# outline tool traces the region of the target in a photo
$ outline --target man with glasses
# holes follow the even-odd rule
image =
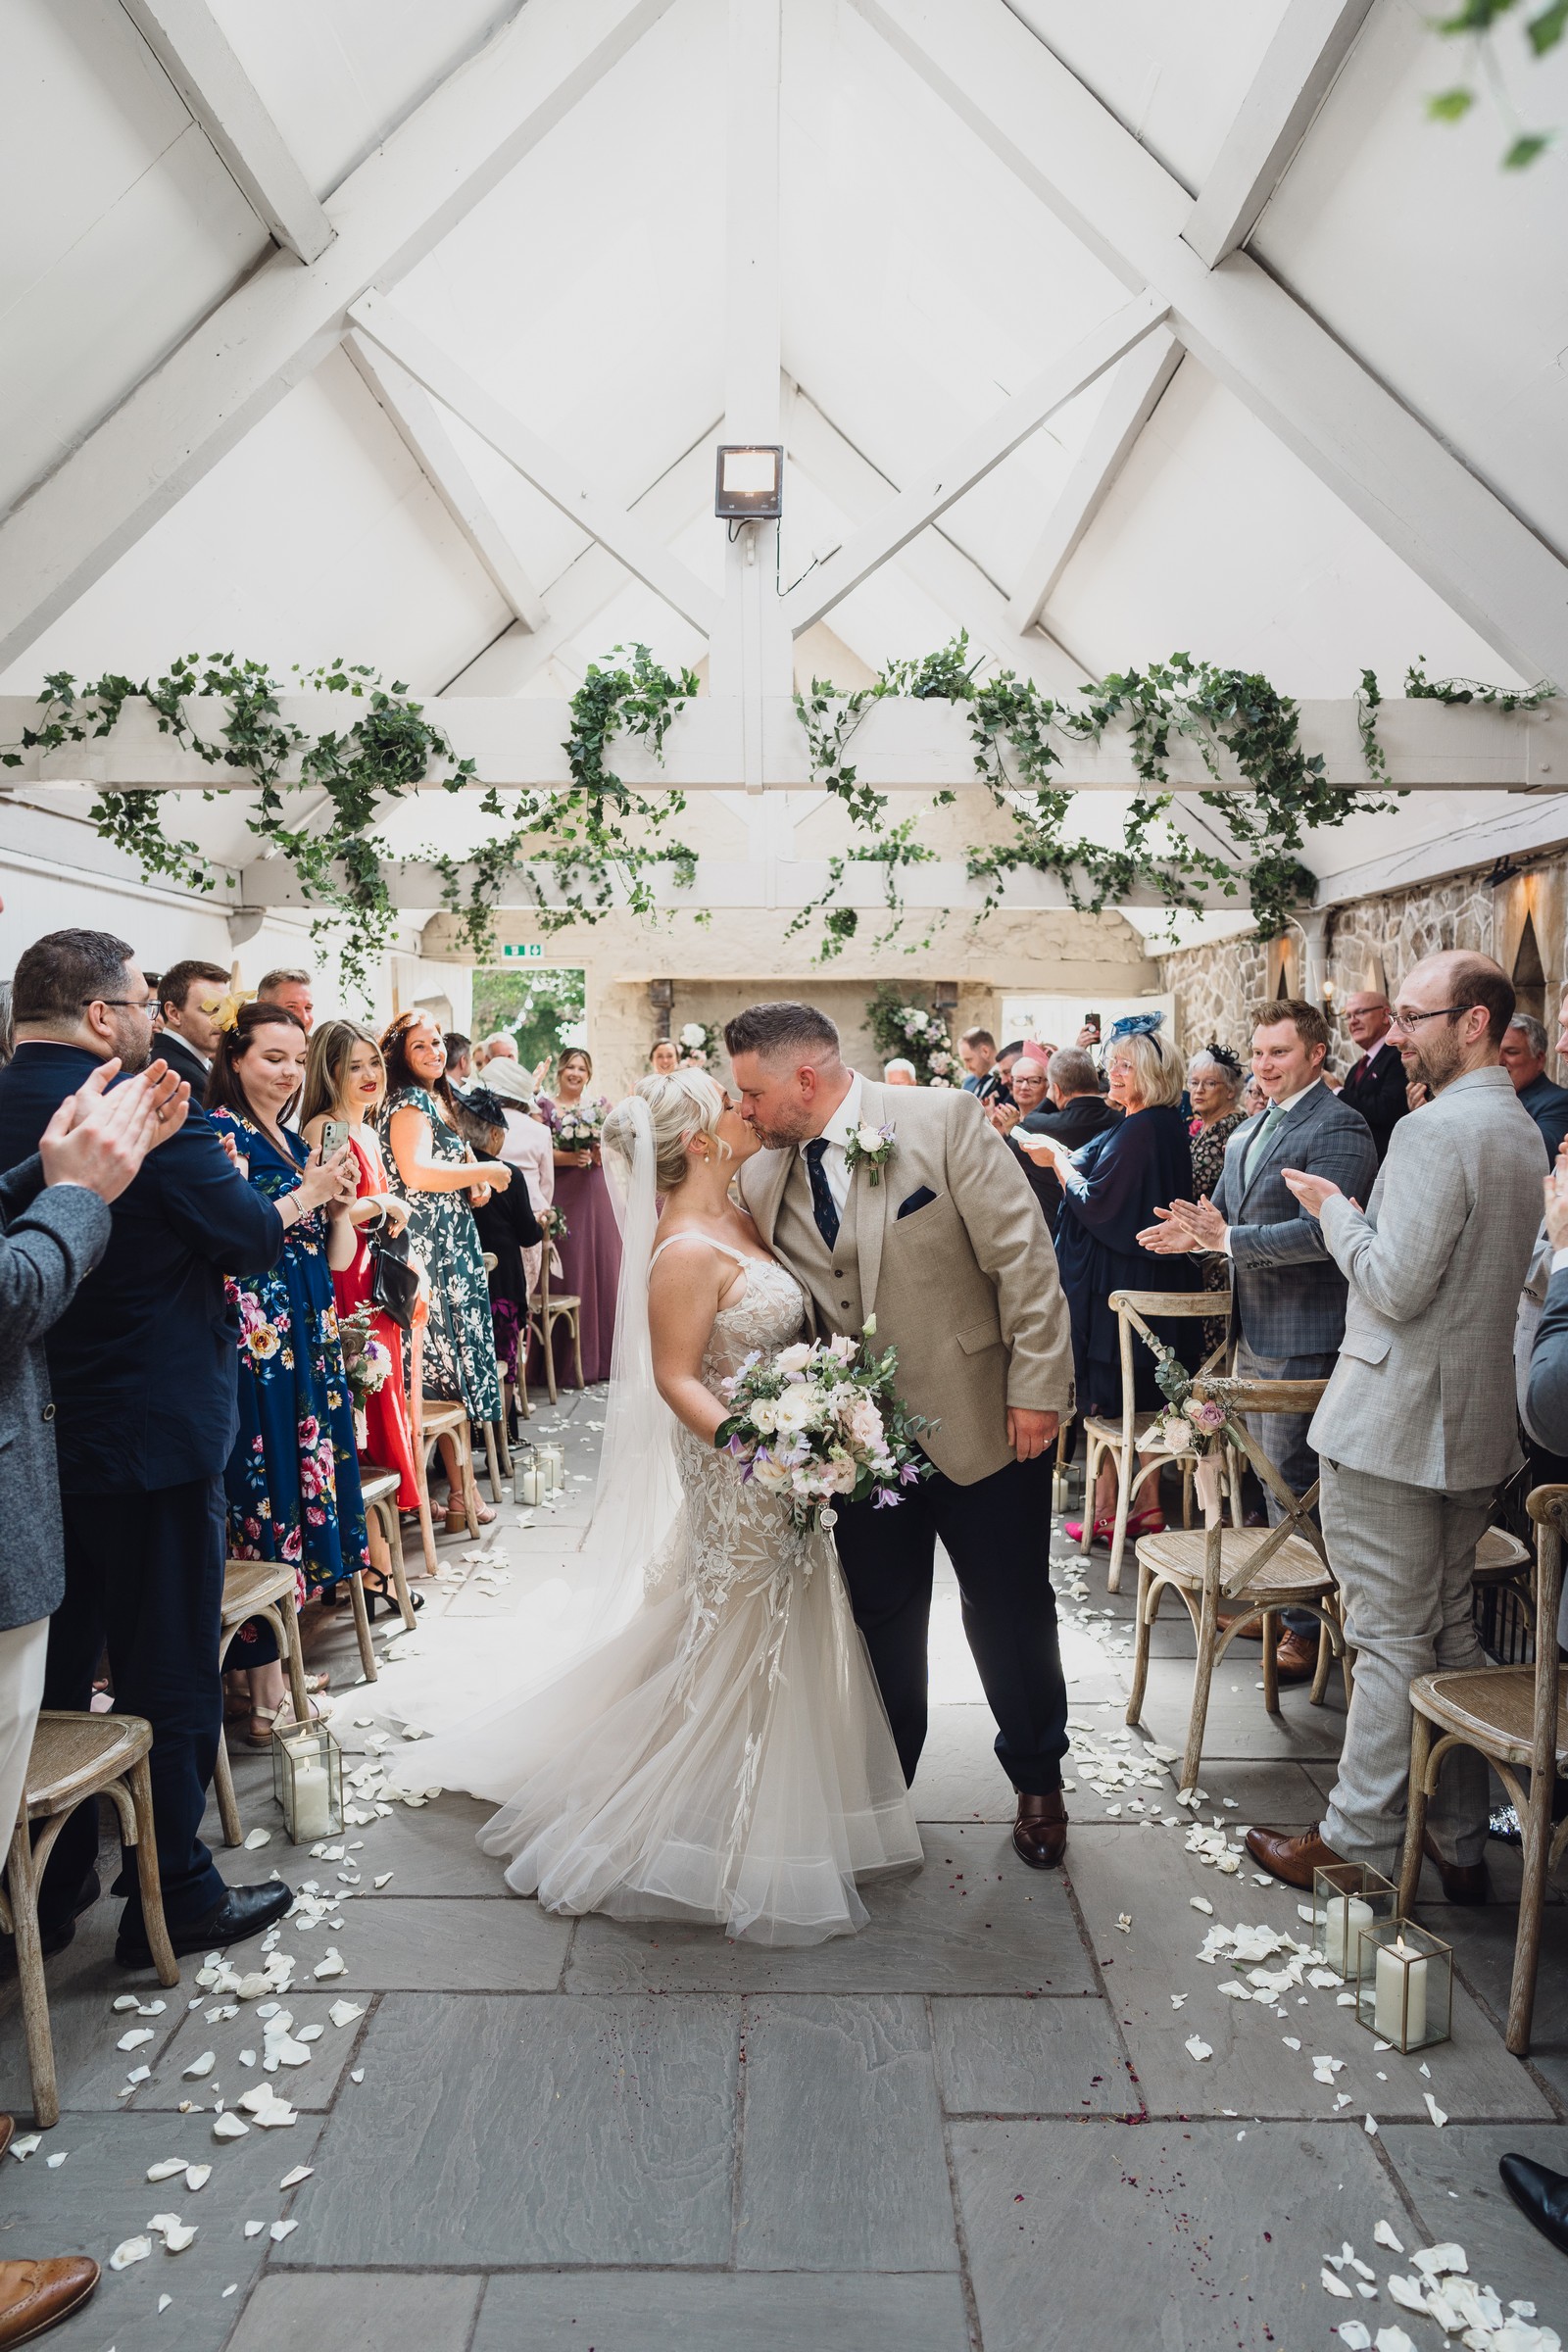
[[[1516,1308],[1540,1220],[1544,1155],[1540,1136],[1499,1059],[1515,1002],[1511,982],[1490,957],[1452,950],[1420,960],[1398,991],[1393,1033],[1410,1079],[1427,1087],[1431,1103],[1397,1125],[1364,1210],[1328,1179],[1286,1166],[1283,1178],[1321,1232],[1349,1288],[1341,1356],[1308,1433],[1321,1461],[1320,1519],[1357,1659],[1339,1774],[1321,1822],[1299,1836],[1254,1827],[1246,1839],[1256,1861],[1285,1882],[1308,1889],[1315,1867],[1357,1861],[1393,1877],[1402,1849],[1411,1736],[1408,1685],[1420,1673],[1485,1667],[1471,1613],[1471,1569],[1498,1484],[1519,1465],[1512,1352]],[[1488,1774],[1482,1758],[1461,1747],[1447,1761],[1428,1814],[1427,1851],[1452,1903],[1487,1900]]]
[[[1344,1020],[1359,1055],[1344,1081],[1340,1100],[1360,1112],[1371,1132],[1379,1165],[1384,1160],[1395,1125],[1409,1112],[1407,1082],[1397,1045],[1391,1036],[1393,1012],[1383,992],[1369,989],[1350,994],[1344,1005]]]
[[[106,1646],[119,1708],[152,1722],[151,1779],[164,1903],[175,1952],[208,1950],[257,1935],[287,1908],[292,1892],[279,1882],[226,1889],[199,1832],[220,1733],[220,1618],[225,1556],[224,1467],[237,1431],[238,1322],[224,1296],[224,1276],[265,1271],[280,1254],[291,1202],[270,1203],[234,1169],[206,1115],[192,1104],[181,1131],[150,1156],[113,1207],[103,1259],[47,1336],[65,1539],[66,1596],[51,1622],[43,1705],[84,1710]],[[39,940],[20,957],[14,981],[16,1056],[0,1073],[0,1171],[33,1154],[60,1104],[112,1057],[132,1073],[148,1062],[154,1003],[128,944],[107,934],[70,929]],[[70,1941],[75,1917],[97,1897],[98,1809],[84,1805],[66,1823],[43,1877],[38,1906],[46,1952]],[[127,1968],[151,1966],[133,1866],[115,1883],[125,1898],[116,1956]]]

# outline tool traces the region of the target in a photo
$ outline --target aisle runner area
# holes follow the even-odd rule
[[[554,1919],[509,1894],[472,1837],[488,1808],[457,1795],[387,1805],[377,1771],[416,1786],[416,1749],[364,1726],[348,1612],[311,1627],[312,1663],[332,1666],[335,1715],[366,1818],[315,1855],[283,1838],[265,1756],[235,1748],[242,1815],[270,1842],[218,1856],[233,1883],[281,1874],[314,1893],[275,1937],[270,1984],[197,1983],[198,1957],[172,1992],[112,1966],[115,1901],[100,1902],[48,1972],[64,2114],[32,2152],[0,2168],[0,2254],[92,2253],[151,2241],[53,2341],[87,2352],[420,2348],[422,2352],[1341,2352],[1401,2326],[1420,2352],[1445,2342],[1416,2256],[1437,2243],[1463,2247],[1470,2267],[1446,2315],[1472,2325],[1488,2284],[1568,2337],[1568,2269],[1506,2203],[1494,2163],[1510,2147],[1568,2172],[1568,1916],[1557,1893],[1548,1912],[1533,2062],[1510,2060],[1498,2033],[1512,1956],[1513,1910],[1449,1911],[1429,1872],[1423,1917],[1457,1947],[1453,2040],[1419,2060],[1381,2050],[1297,1952],[1298,1898],[1237,1858],[1246,1825],[1316,1819],[1343,1729],[1342,1694],[1315,1710],[1299,1688],[1263,1714],[1255,1645],[1235,1648],[1217,1676],[1200,1803],[1180,1806],[1169,1761],[1186,1726],[1192,1644],[1182,1625],[1157,1628],[1144,1734],[1125,1732],[1129,1599],[1104,1597],[1103,1553],[1062,1607],[1074,1741],[1068,1871],[1032,1873],[1010,1854],[1010,1804],[946,1571],[934,1608],[932,1731],[915,1790],[927,1866],[871,1891],[866,1933],[802,1952],[749,1950],[707,1931]],[[567,1498],[557,1513],[503,1507],[483,1561],[451,1538],[416,1641],[438,1644],[441,1618],[506,1617],[569,1566],[585,1518],[604,1401],[594,1391],[532,1424],[567,1446]],[[30,2110],[16,1982],[0,1985],[0,2104]],[[1511,1896],[1518,1859],[1492,1845],[1494,1879]],[[241,1981],[269,1958],[252,1944],[232,1955]],[[264,2084],[293,2120],[261,2122]],[[248,2129],[219,2136],[219,2106]]]

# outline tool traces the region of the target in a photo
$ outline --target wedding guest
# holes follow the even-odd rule
[[[1380,1166],[1386,1153],[1395,1125],[1408,1113],[1407,1081],[1398,1049],[1389,1036],[1394,1017],[1385,994],[1368,988],[1348,996],[1344,1006],[1345,1024],[1360,1054],[1349,1070],[1341,1089],[1342,1101],[1360,1112],[1370,1128]]]
[[[1433,1096],[1421,1114],[1399,1122],[1364,1210],[1329,1179],[1286,1166],[1283,1177],[1322,1233],[1348,1285],[1344,1348],[1308,1434],[1322,1465],[1320,1518],[1357,1663],[1337,1780],[1321,1822],[1299,1836],[1253,1827],[1246,1841],[1260,1866],[1290,1884],[1310,1889],[1313,1869],[1338,1861],[1363,1862],[1391,1876],[1401,1852],[1411,1737],[1409,1683],[1419,1674],[1486,1665],[1472,1616],[1471,1571],[1497,1487],[1520,1463],[1511,1358],[1515,1309],[1542,1214],[1540,1134],[1518,1101],[1498,1057],[1515,1001],[1511,983],[1491,957],[1450,950],[1419,960],[1399,988],[1395,1026],[1402,1058]],[[1429,1813],[1428,1848],[1450,1903],[1487,1900],[1488,1771],[1483,1757],[1461,1746],[1447,1760]]]
[[[543,1247],[544,1230],[535,1211],[524,1173],[519,1169],[509,1186],[474,1204],[473,1213],[482,1253],[496,1261],[487,1274],[496,1355],[502,1370],[504,1403],[510,1415],[510,1396],[525,1373],[526,1347],[533,1283],[525,1260]],[[459,1119],[462,1132],[481,1156],[501,1159],[508,1140],[506,1106],[499,1096],[484,1087],[475,1087],[460,1102]]]
[[[180,1132],[152,1155],[115,1204],[102,1261],[47,1336],[65,1543],[66,1596],[51,1621],[43,1704],[85,1712],[106,1648],[118,1706],[153,1724],[150,1768],[163,1902],[175,1952],[207,1951],[259,1935],[288,1908],[292,1891],[279,1881],[226,1888],[199,1833],[221,1726],[220,1651],[224,1554],[223,1472],[237,1428],[238,1320],[224,1298],[224,1278],[260,1272],[275,1262],[295,1211],[264,1201],[232,1166],[205,1113],[192,1106]],[[14,982],[18,1053],[0,1076],[0,1169],[29,1159],[61,1102],[109,1059],[137,1070],[149,1059],[152,1002],[129,945],[106,933],[71,929],[39,940],[20,957]],[[98,1809],[84,1805],[63,1827],[39,1887],[40,1926],[58,1949],[74,1917],[97,1896]],[[150,1967],[134,1864],[115,1882],[124,1899],[116,1955],[125,1966]]]
[[[1191,1059],[1188,1066],[1187,1093],[1194,1114],[1188,1125],[1195,1193],[1198,1200],[1208,1199],[1218,1187],[1229,1140],[1247,1118],[1240,1102],[1248,1079],[1239,1058],[1226,1048],[1214,1043]],[[1205,1252],[1198,1264],[1202,1287],[1228,1293],[1231,1272],[1223,1256]],[[1227,1315],[1202,1324],[1202,1346],[1206,1355],[1226,1337]]]
[[[914,1064],[906,1058],[897,1057],[884,1064],[884,1082],[890,1086],[913,1087],[918,1085],[918,1074]]]
[[[1253,1117],[1268,1109],[1268,1100],[1254,1074],[1249,1077],[1242,1099],[1242,1107],[1248,1117]]]
[[[429,1015],[416,1010],[398,1016],[380,1039],[388,1092],[376,1123],[390,1162],[393,1186],[409,1204],[411,1242],[429,1274],[430,1292],[421,1375],[423,1396],[464,1402],[473,1422],[500,1420],[502,1402],[483,1263],[472,1211],[474,1195],[508,1186],[513,1172],[504,1160],[477,1161],[458,1130],[456,1101],[446,1075],[443,1036]],[[440,1443],[449,1481],[447,1528],[456,1533],[466,1524],[457,1450],[450,1437]],[[480,1501],[476,1507],[482,1523],[494,1519],[492,1507]]]
[[[193,1101],[202,1103],[218,1037],[217,1012],[229,991],[229,976],[222,967],[198,959],[187,959],[171,966],[161,977],[158,993],[161,1010],[158,1051],[191,1087]]]
[[[1548,1164],[1554,1162],[1568,1130],[1568,1091],[1552,1083],[1544,1074],[1549,1043],[1544,1027],[1530,1015],[1516,1013],[1502,1041],[1501,1059],[1520,1102],[1535,1121],[1544,1138]]]
[[[498,1155],[525,1178],[528,1198],[542,1225],[549,1226],[555,1191],[555,1154],[550,1128],[536,1112],[534,1086],[515,1060],[500,1056],[486,1067],[484,1086],[503,1103],[505,1118],[505,1140]],[[523,1261],[529,1298],[537,1293],[543,1252],[541,1243],[524,1249]]]
[[[225,1472],[229,1557],[292,1563],[305,1599],[323,1592],[368,1560],[350,1396],[333,1299],[332,1272],[350,1265],[360,1246],[349,1208],[358,1183],[358,1161],[345,1146],[324,1166],[301,1134],[281,1122],[299,1104],[309,1045],[300,1017],[277,1003],[258,1001],[237,1008],[219,1035],[206,1105],[216,1131],[230,1138],[249,1183],[267,1201],[296,1203],[281,1254],[272,1267],[239,1280],[239,1428]],[[225,1672],[249,1674],[250,1744],[268,1747],[275,1721],[288,1721],[281,1661],[265,1619],[241,1627],[225,1658]]]
[[[1076,1047],[1054,1050],[1049,1066],[1045,1100],[1036,1106],[1022,1108],[1007,1137],[1024,1161],[1054,1236],[1057,1228],[1062,1196],[1052,1153],[1030,1146],[1029,1137],[1054,1140],[1073,1152],[1119,1121],[1120,1111],[1100,1090],[1100,1074],[1088,1051]],[[1016,1085],[1022,1065],[1013,1071]]]
[[[454,1088],[461,1089],[467,1086],[475,1074],[472,1056],[471,1041],[462,1033],[448,1032],[443,1041],[446,1053],[446,1075]]]
[[[599,1145],[563,1151],[558,1140],[555,1150],[555,1204],[565,1224],[558,1239],[563,1290],[579,1298],[584,1381],[591,1384],[609,1378],[620,1260],[619,1235],[602,1168]],[[586,1048],[574,1047],[564,1051],[558,1063],[556,1097],[539,1097],[540,1107],[554,1129],[561,1113],[575,1111],[582,1105],[594,1066]],[[564,1327],[557,1325],[562,1358],[558,1373],[568,1364]]]
[[[373,1123],[386,1098],[386,1075],[381,1051],[371,1031],[341,1018],[321,1025],[311,1036],[300,1113],[301,1134],[312,1152],[319,1152],[329,1120],[345,1125],[357,1171],[357,1190],[349,1217],[356,1230],[356,1250],[346,1265],[332,1269],[333,1301],[340,1318],[369,1304],[374,1272],[370,1244],[378,1233],[401,1234],[409,1222],[408,1202],[392,1189]],[[396,1504],[401,1511],[416,1511],[419,1496],[407,1396],[401,1373],[403,1332],[390,1316],[378,1311],[372,1315],[371,1333],[388,1351],[395,1372],[365,1402],[366,1457],[370,1464],[399,1472]],[[387,1590],[385,1567],[379,1562],[366,1580],[367,1590]]]
[[[1049,1101],[1048,1075],[1045,1063],[1028,1053],[1019,1055],[1012,1065],[1009,1098],[1004,1104],[994,1101],[986,1106],[993,1125],[1006,1139],[1009,1151],[1019,1162],[1049,1223],[1060,1197],[1054,1171],[1045,1159],[1021,1152],[1012,1134],[1027,1113],[1039,1113]]]
[[[997,1054],[995,1037],[985,1028],[975,1027],[961,1034],[958,1043],[959,1055],[967,1074],[962,1082],[963,1091],[975,1094],[983,1102],[998,1091],[1000,1082],[994,1071]]]
[[[680,1059],[679,1049],[675,1041],[667,1037],[655,1040],[647,1058],[649,1072],[662,1076],[672,1075],[679,1065]]]
[[[483,1042],[486,1060],[485,1066],[498,1057],[516,1061],[518,1057],[515,1039],[510,1032],[498,1031],[488,1036]]]
[[[314,1023],[313,975],[300,967],[281,967],[265,974],[256,993],[256,1002],[276,1004],[294,1012],[308,1037]]]
[[[1153,1221],[1154,1204],[1191,1184],[1191,1158],[1186,1126],[1178,1107],[1183,1090],[1183,1064],[1175,1047],[1158,1034],[1161,1012],[1132,1014],[1114,1024],[1106,1050],[1108,1094],[1125,1115],[1075,1152],[1052,1135],[1042,1137],[1064,1194],[1056,1234],[1057,1256],[1071,1322],[1079,1411],[1119,1420],[1123,1411],[1119,1326],[1108,1299],[1115,1291],[1149,1289],[1148,1263],[1139,1247],[1138,1234]],[[1116,1463],[1106,1456],[1093,1504],[1095,1540],[1110,1540],[1116,1505]],[[1163,1401],[1154,1381],[1155,1359],[1146,1345],[1137,1340],[1134,1356],[1135,1405],[1152,1411]],[[1185,1361],[1195,1360],[1197,1335],[1191,1324],[1166,1321],[1150,1326]],[[1128,1518],[1128,1537],[1159,1532],[1164,1524],[1156,1499]],[[1196,1274],[1184,1258],[1173,1261],[1171,1289],[1197,1288]],[[1082,1524],[1067,1534],[1082,1542]],[[1140,1454],[1141,1467],[1155,1457]]]

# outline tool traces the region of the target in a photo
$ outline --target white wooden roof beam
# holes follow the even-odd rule
[[[337,345],[348,307],[373,284],[394,282],[427,254],[571,109],[663,14],[673,0],[529,0],[487,44],[447,78],[334,192],[325,209],[335,232],[332,243],[307,268],[291,254],[276,253],[221,303],[0,525],[0,670],[9,664]]]
[[[381,294],[368,293],[351,307],[350,320],[485,441],[564,514],[618,559],[624,566],[710,637],[721,618],[722,603],[659,538],[622,508],[595,492],[567,460],[540,437]]]
[[[1163,321],[1166,307],[1161,300],[1141,293],[1022,388],[924,474],[903,490],[842,549],[801,581],[784,601],[786,613],[796,635],[814,623],[996,467],[1056,411],[1067,404]]]
[[[1247,243],[1357,38],[1372,0],[1291,0],[1182,232],[1186,242],[1211,270]]]
[[[1126,283],[1169,305],[1172,327],[1188,351],[1234,393],[1519,673],[1568,679],[1568,566],[1289,292],[1241,252],[1211,271],[1182,237],[1193,208],[1186,190],[1000,0],[970,0],[960,11],[940,0],[853,0],[859,11],[999,159]]]
[[[1181,363],[1181,345],[1167,327],[1160,327],[1134,346],[1113,371],[1101,409],[1082,451],[1061,489],[1007,606],[1007,622],[1020,634],[1036,626],[1059,579],[1118,477],[1139,437]]]
[[[333,226],[205,0],[122,0],[122,4],[240,190],[277,243],[308,265],[317,260],[334,238]]]

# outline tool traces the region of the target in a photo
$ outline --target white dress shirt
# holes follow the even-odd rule
[[[1303,1099],[1322,1083],[1321,1077],[1314,1077],[1307,1085],[1289,1096],[1280,1099],[1269,1106],[1287,1114]],[[1225,1255],[1232,1256],[1231,1236],[1231,1226],[1227,1225],[1222,1249]],[[1255,1135],[1248,1149],[1250,1153],[1255,1146]],[[1245,1172],[1250,1175],[1250,1171],[1249,1166]]]
[[[864,1081],[859,1074],[853,1074],[851,1085],[844,1099],[820,1133],[827,1146],[821,1161],[822,1170],[841,1219],[849,1198],[851,1173],[846,1156],[846,1146],[851,1135],[859,1124]],[[803,1162],[811,1138],[798,1147]],[[809,1184],[809,1168],[807,1164],[805,1171]]]

